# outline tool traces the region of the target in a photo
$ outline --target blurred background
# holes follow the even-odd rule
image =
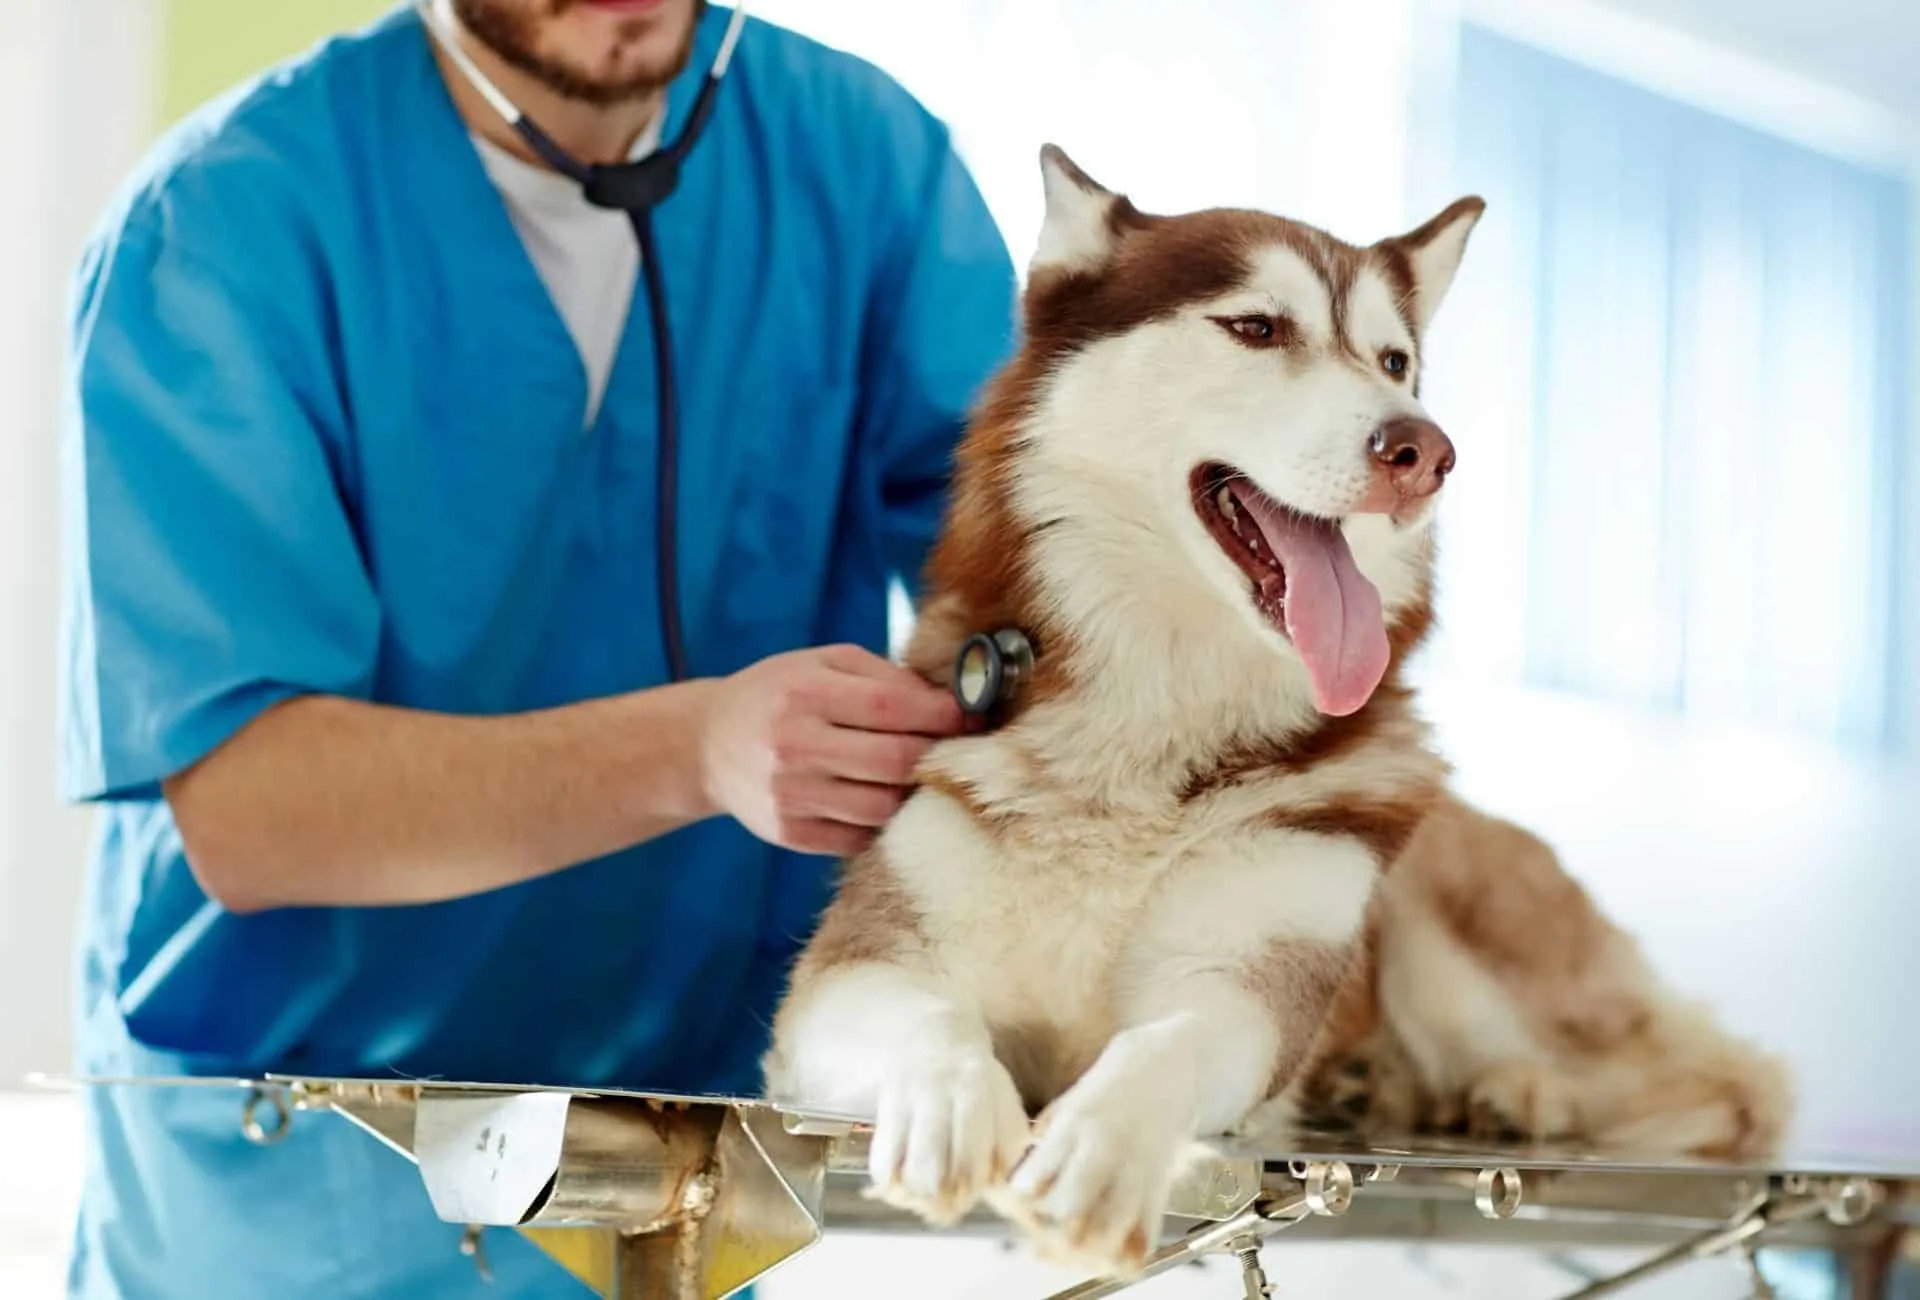
[[[1039,228],[1038,145],[1055,140],[1095,176],[1151,210],[1238,203],[1274,209],[1361,242],[1413,225],[1468,191],[1490,203],[1431,343],[1427,400],[1462,456],[1444,519],[1440,636],[1420,668],[1468,794],[1541,830],[1675,981],[1715,1002],[1730,1022],[1798,1056],[1809,1139],[1835,1148],[1920,1150],[1920,1060],[1904,1010],[1920,983],[1911,817],[1920,753],[1920,234],[1920,8],[1905,0],[1226,0],[1175,6],[1125,0],[763,0],[753,11],[879,62],[948,120],[1020,262]],[[69,940],[88,822],[55,802],[56,407],[68,271],[99,204],[140,151],[179,113],[265,65],[386,9],[385,0],[8,0],[0,57],[0,517],[0,1153],[0,1296],[55,1295],[76,1158],[66,1102],[7,1090],[28,1071],[65,1069]],[[1356,1261],[1287,1247],[1298,1268],[1407,1295],[1551,1296],[1570,1276],[1403,1252]],[[912,1257],[942,1296],[1005,1288],[1013,1267],[987,1247],[941,1242]],[[795,1266],[780,1295],[893,1294],[885,1280],[853,1281],[826,1251]],[[1666,1295],[1742,1295],[1736,1269],[1704,1265]],[[1231,1294],[1224,1274],[1197,1290],[1176,1278],[1144,1294]]]

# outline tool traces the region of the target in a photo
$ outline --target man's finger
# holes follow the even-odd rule
[[[830,653],[824,662],[837,671],[885,683],[898,685],[902,689],[932,690],[945,692],[945,688],[933,685],[917,672],[888,658],[876,655],[858,646],[834,647],[839,653]]]
[[[782,793],[782,805],[790,816],[806,819],[824,819],[856,827],[877,828],[886,824],[904,801],[904,792],[895,786],[837,779],[823,775],[810,775],[796,781]]]
[[[843,858],[850,858],[865,850],[872,842],[875,833],[871,830],[825,820],[813,819],[794,823],[783,837],[783,846],[797,852]]]
[[[933,742],[927,736],[834,725],[824,720],[817,720],[818,731],[809,748],[818,769],[828,775],[852,781],[891,786],[905,786],[912,784],[915,767]]]
[[[959,735],[965,716],[951,695],[908,674],[902,679],[886,680],[841,673],[830,678],[823,686],[822,715],[829,723],[873,732],[910,733],[933,737]]]

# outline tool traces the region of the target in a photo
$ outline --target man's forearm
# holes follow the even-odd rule
[[[703,785],[698,750],[710,683],[698,682],[543,711],[494,718],[425,713],[329,697],[303,697],[268,710],[211,756],[165,785],[190,862],[207,893],[235,912],[308,905],[375,906],[448,900],[528,880],[674,830],[714,814]]]

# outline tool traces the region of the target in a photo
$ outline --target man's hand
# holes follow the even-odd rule
[[[704,738],[702,761],[708,798],[759,838],[793,850],[844,857],[859,852],[902,803],[918,761],[935,740],[962,733],[965,716],[949,694],[894,663],[851,645],[778,654],[718,682]]]

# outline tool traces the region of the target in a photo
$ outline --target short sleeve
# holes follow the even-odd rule
[[[379,644],[379,608],[338,487],[339,390],[313,265],[236,229],[218,251],[194,251],[156,219],[148,228],[124,228],[92,246],[78,278],[62,422],[63,614],[62,793],[74,800],[154,798],[162,780],[197,762],[273,703],[307,692],[364,697],[370,692]]]
[[[938,531],[952,472],[953,455],[983,385],[1009,356],[1016,326],[1016,278],[1004,239],[970,173],[952,147],[945,129],[931,122],[923,149],[924,165],[914,171],[897,252],[882,268],[872,315],[875,360],[868,378],[868,445],[880,449],[880,486],[889,569],[917,599],[924,562]]]

